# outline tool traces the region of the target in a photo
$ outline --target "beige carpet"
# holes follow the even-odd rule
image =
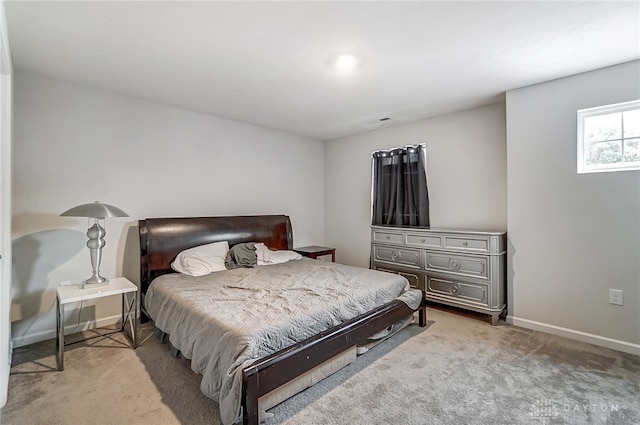
[[[428,329],[411,326],[322,382],[273,409],[275,416],[268,424],[518,424],[522,423],[569,424],[640,424],[640,357],[506,325],[495,327],[473,315],[430,309]],[[199,392],[199,376],[191,371],[186,361],[171,358],[167,345],[161,344],[153,337],[150,326],[144,326],[140,347],[134,352],[121,334],[70,345],[65,351],[65,372],[56,371],[53,340],[15,349],[10,379],[8,404],[0,411],[0,424],[78,424],[219,424],[217,405]]]

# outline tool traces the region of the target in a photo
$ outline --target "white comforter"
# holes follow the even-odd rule
[[[176,274],[164,275],[153,281],[145,297],[146,309],[158,328],[170,334],[170,342],[191,360],[191,368],[202,375],[201,389],[205,395],[219,402],[222,422],[230,425],[238,418],[241,402],[242,370],[255,360],[310,337],[394,299],[398,297],[414,309],[420,305],[421,291],[411,290],[406,279],[398,275],[315,260],[303,259],[281,264],[222,271],[199,277]]]

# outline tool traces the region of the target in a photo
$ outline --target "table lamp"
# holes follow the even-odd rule
[[[90,250],[91,263],[93,271],[92,276],[83,282],[83,288],[94,288],[108,286],[110,281],[101,275],[99,270],[102,256],[102,249],[105,244],[104,237],[106,234],[105,228],[100,224],[100,220],[104,221],[106,217],[130,217],[127,213],[120,209],[114,206],[97,201],[93,203],[83,204],[72,208],[62,213],[61,216],[82,217],[92,218],[96,221],[88,228],[87,235],[89,239],[86,245]]]

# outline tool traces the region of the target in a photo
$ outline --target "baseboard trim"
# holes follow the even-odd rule
[[[95,320],[82,322],[78,325],[69,325],[65,326],[65,335],[69,335],[70,331],[74,333],[96,328],[112,325],[121,321],[121,315],[113,315],[115,316],[106,317]],[[14,349],[20,347],[47,340],[52,339],[56,337],[56,329],[48,330],[19,336],[12,338],[13,346]]]
[[[512,316],[507,316],[507,323],[524,328],[539,331],[564,337],[571,339],[596,345],[635,355],[640,356],[640,344],[636,344],[629,342],[605,337],[571,329]]]

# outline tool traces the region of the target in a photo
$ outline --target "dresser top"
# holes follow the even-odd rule
[[[471,229],[443,228],[431,227],[417,227],[395,226],[370,225],[373,230],[386,231],[404,231],[402,232],[412,231],[430,233],[463,234],[470,235],[468,234],[487,235],[503,235],[507,233],[504,231],[493,230]]]

